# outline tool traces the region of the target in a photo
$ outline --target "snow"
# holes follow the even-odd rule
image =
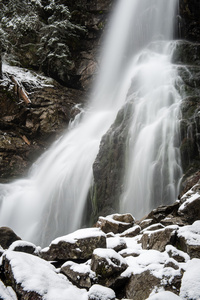
[[[165,247],[167,253],[169,253],[170,252],[172,256],[177,256],[177,255],[183,258],[186,263],[189,259],[190,261],[190,258],[188,254],[180,250],[179,250],[173,246],[171,245],[167,245],[166,248]]]
[[[115,266],[114,262],[110,259],[114,259],[113,258],[117,260],[118,261],[119,261],[121,267],[122,265],[123,264],[127,264],[125,259],[118,253],[115,250],[111,249],[96,248],[93,252],[93,254],[98,256],[101,257],[105,258],[108,262],[109,264]]]
[[[65,276],[57,273],[55,267],[48,262],[37,257],[29,254],[7,250],[3,256],[9,260],[12,270],[13,275],[17,284],[21,284],[25,291],[34,291],[43,297],[44,300],[53,300],[57,299],[57,295],[59,295],[59,300],[71,300],[73,296],[73,300],[87,300],[87,292],[83,289],[79,289],[71,284]]]
[[[64,242],[73,244],[76,243],[77,240],[89,238],[94,237],[100,237],[102,236],[106,237],[105,233],[98,228],[83,228],[85,229],[80,229],[70,234],[60,237],[59,237],[52,241],[50,245],[55,244],[57,244],[62,241]]]
[[[200,221],[196,221],[191,225],[189,225],[179,228],[178,233],[178,237],[183,237],[188,241],[186,242],[190,245],[200,246]]]
[[[195,193],[190,190],[190,191],[185,194],[185,196],[184,194],[182,198],[185,199],[183,198],[187,197],[187,200],[180,206],[178,211],[181,212],[184,210],[187,205],[193,202],[198,199],[200,200],[200,195],[199,193]]]
[[[200,259],[195,258],[187,262],[186,271],[183,276],[182,281],[180,292],[180,297],[183,299],[197,300],[200,299]]]
[[[111,248],[112,249],[116,247],[125,243],[125,240],[124,239],[119,237],[120,236],[114,236],[116,237],[111,237],[106,239],[107,244],[107,248]]]
[[[7,287],[2,283],[4,282],[0,281],[0,299],[11,300],[17,300],[17,297],[14,291],[11,287]]]
[[[42,248],[38,246],[36,247],[33,243],[21,240],[18,240],[14,242],[10,245],[9,250],[14,251],[15,251],[16,247],[33,247],[31,248],[35,249],[34,254],[36,254],[36,255],[40,253],[41,249]]]
[[[15,66],[11,66],[5,62],[3,62],[2,67],[3,74],[13,75],[19,82],[26,82],[34,86],[39,88],[40,87],[51,86],[52,88],[52,79],[41,75],[39,75],[32,71],[22,68]]]
[[[111,289],[106,287],[100,286],[102,285],[94,284],[90,289],[88,295],[89,295],[89,299],[96,300],[108,300],[115,299],[115,292]]]
[[[99,219],[101,223],[101,220],[105,220],[111,223],[115,224],[119,224],[126,225],[131,223],[123,222],[113,219],[115,218],[112,217],[116,216],[120,216],[120,214],[111,214],[113,215],[109,215],[105,217],[101,216],[100,215]],[[134,221],[134,218],[133,219]]]
[[[85,263],[80,264],[70,261],[68,261],[64,263],[61,267],[61,268],[68,267],[75,272],[83,274],[89,274],[90,278],[94,278],[96,276],[95,272],[92,271],[90,267],[91,266]]]
[[[145,300],[180,300],[181,298],[175,294],[171,292],[167,291],[163,291],[151,296]]]

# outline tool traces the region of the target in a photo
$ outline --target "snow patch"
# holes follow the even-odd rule
[[[60,242],[64,242],[73,244],[76,243],[77,240],[89,238],[95,237],[99,237],[103,236],[106,237],[105,233],[98,228],[86,228],[84,229],[80,229],[70,234],[60,237],[59,237],[52,241],[50,245],[54,244],[58,244]]]
[[[180,296],[182,299],[186,299],[195,300],[200,299],[200,259],[195,258],[193,259],[187,263],[186,270],[186,271],[183,276],[182,281],[180,292]]]
[[[88,293],[89,297],[89,299],[96,300],[110,300],[115,299],[115,292],[111,289],[106,287],[100,286],[102,285],[94,284],[90,289]]]

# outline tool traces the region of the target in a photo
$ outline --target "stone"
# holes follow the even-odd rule
[[[84,288],[89,289],[95,281],[95,273],[93,272],[88,264],[80,264],[70,261],[68,261],[61,266],[60,272],[67,276],[68,279],[79,288]]]
[[[40,247],[36,247],[33,243],[20,240],[14,242],[10,245],[9,250],[14,251],[22,252],[31,254],[39,256],[41,248]]]
[[[91,270],[95,272],[96,273],[97,281],[101,284],[107,287],[110,287],[115,284],[115,282],[123,271],[125,271],[128,266],[125,260],[122,256],[112,249],[102,249],[98,248],[100,249],[95,249],[92,256],[91,263]]]
[[[154,249],[162,252],[163,251],[165,250],[166,245],[170,244],[174,244],[175,240],[176,233],[178,229],[178,226],[172,225],[173,226],[168,226],[163,229],[159,229],[154,231],[144,231],[144,232],[141,238],[142,248],[145,249]]]
[[[171,245],[167,245],[166,248],[166,252],[168,253],[169,257],[170,257],[177,261],[178,262],[182,263],[183,262],[187,262],[190,258],[188,254],[180,250],[179,250],[175,247]]]
[[[7,227],[0,227],[0,245],[1,245],[3,249],[8,249],[11,244],[16,241],[20,240],[22,239],[18,236],[16,234],[13,230]]]
[[[129,128],[129,124],[131,121],[131,114],[133,107],[133,103],[127,102],[118,113],[114,122],[102,138],[100,144],[99,151],[93,165],[94,184],[93,185],[91,200],[93,209],[93,218],[95,222],[99,216],[106,216],[115,212],[119,211],[119,200],[123,191],[123,178],[125,169],[126,147],[126,141]]]
[[[32,299],[37,300],[57,298],[58,294],[60,300],[69,298],[69,292],[71,296],[72,295],[76,295],[77,299],[81,299],[82,295],[84,300],[86,297],[86,290],[81,290],[74,286],[68,281],[64,275],[58,274],[55,267],[48,262],[36,256],[26,253],[7,250],[2,258],[2,266],[1,266],[5,276],[5,282],[13,288],[17,295],[17,299],[32,300]]]
[[[200,259],[195,259],[195,258],[188,262],[186,270],[183,275],[180,291],[180,295],[181,299],[186,299],[195,300],[199,299],[199,290],[200,274],[199,269],[200,271]]]
[[[127,298],[131,299],[144,300],[148,298],[153,290],[156,286],[160,285],[160,279],[151,274],[149,270],[148,270],[138,274],[133,274],[130,279],[125,289],[125,294]]]
[[[88,260],[92,255],[94,249],[99,248],[106,248],[106,236],[100,229],[96,228],[89,228],[85,229],[81,229],[62,237],[60,237],[51,242],[49,247],[41,251],[41,255],[44,259],[49,260]]]
[[[191,224],[195,221],[200,219],[200,181],[190,189],[187,193],[183,195],[180,201],[180,205],[181,204],[178,210],[178,214],[181,216],[183,216],[186,221]]]
[[[177,234],[176,247],[181,250],[185,252],[189,255],[191,259],[194,258],[200,258],[200,221],[195,221],[192,225],[188,225],[180,228],[179,229],[177,232]]]
[[[115,292],[111,289],[98,284],[94,284],[90,289],[88,294],[89,300],[114,300],[116,299]]]
[[[122,233],[119,235],[122,237],[133,237],[137,236],[140,232],[141,231],[141,227],[138,225],[134,225],[134,226],[126,230]]]
[[[164,227],[165,226],[160,223],[156,223],[154,224],[149,226],[144,229],[141,233],[142,233],[146,231],[154,231],[159,229],[163,229]]]
[[[113,232],[114,234],[119,233],[121,233],[133,226],[134,220],[134,218],[130,215],[132,214],[123,215],[116,214],[112,215],[108,215],[107,217],[99,217],[99,218],[96,224],[96,227],[99,227],[102,231],[106,233]],[[123,220],[121,221],[118,220]]]
[[[107,237],[107,248],[115,250],[117,252],[118,252],[126,248],[127,248],[127,247],[126,243],[124,239],[119,237],[120,236],[116,236],[114,237]]]

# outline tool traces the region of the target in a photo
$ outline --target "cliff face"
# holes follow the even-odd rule
[[[0,56],[4,61],[2,70],[2,62],[0,58],[0,103],[1,107],[0,116],[0,182],[6,182],[24,176],[31,165],[50,144],[67,127],[69,122],[81,110],[75,105],[83,103],[86,99],[85,91],[88,91],[96,71],[96,58],[100,38],[110,9],[111,1],[68,1],[67,6],[64,1],[57,1],[54,8],[51,0],[41,1],[41,5],[37,7],[37,2],[23,1],[23,7],[18,5],[22,2],[9,0],[0,3],[2,23],[0,29]],[[24,102],[19,91],[22,87],[31,102]],[[61,49],[56,49],[55,38]],[[41,70],[43,74],[49,77],[41,77]]]

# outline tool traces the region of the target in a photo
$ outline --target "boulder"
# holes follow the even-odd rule
[[[195,259],[195,258],[188,262],[185,273],[183,275],[180,291],[180,295],[181,299],[184,299],[195,300],[199,299],[200,291],[200,284],[199,286],[200,278],[200,271],[199,273],[200,267],[200,259]]]
[[[142,248],[145,249],[154,249],[160,251],[164,251],[167,244],[174,244],[175,239],[175,235],[178,228],[178,226],[172,225],[173,226],[168,226],[162,229],[160,229],[153,231],[147,231],[149,230],[144,231],[144,232],[141,238]]]
[[[102,286],[98,284],[94,284],[90,289],[88,294],[89,300],[115,300],[115,293],[112,289]]]
[[[113,232],[114,234],[119,233],[121,233],[133,226],[134,220],[134,219],[131,214],[121,214],[123,215],[116,214],[112,214],[114,215],[109,215],[106,217],[99,217],[99,218],[96,224],[96,227],[99,227],[102,231],[106,233]]]
[[[60,272],[67,276],[68,279],[74,284],[80,288],[84,288],[89,289],[92,285],[93,282],[95,282],[95,273],[93,272],[88,264],[80,264],[70,261],[68,261],[61,266]]]
[[[134,226],[126,230],[122,233],[119,235],[122,237],[133,237],[137,236],[140,232],[141,231],[141,227],[138,225],[134,225]]]
[[[91,263],[91,268],[96,274],[97,279],[99,283],[107,287],[109,287],[113,286],[116,280],[117,280],[121,273],[125,271],[125,270],[128,266],[125,259],[122,256],[112,249],[102,249],[98,248],[100,249],[95,249],[92,256]]]
[[[96,228],[88,228],[86,229],[81,229],[74,232],[65,236],[60,237],[51,242],[49,247],[42,250],[41,255],[44,259],[49,260],[88,260],[92,255],[94,249],[99,248],[106,248],[106,236],[100,229]]]
[[[177,237],[176,244],[177,248],[185,252],[189,255],[191,259],[194,258],[200,258],[200,221],[196,221],[191,225],[186,226],[179,228],[179,230],[177,232]]]
[[[86,290],[81,290],[74,286],[68,281],[64,275],[58,275],[54,266],[53,266],[48,262],[36,256],[25,253],[7,250],[4,254],[2,260],[2,268],[4,272],[5,277],[5,281],[15,290],[18,299],[32,299],[36,300],[49,299],[56,299],[59,294],[59,300],[64,300],[69,298],[69,294],[74,296],[74,300],[82,299],[85,300],[87,299],[87,295]]]
[[[183,262],[187,262],[190,258],[188,254],[180,250],[179,250],[175,247],[171,245],[167,245],[166,248],[166,252],[168,253],[169,257],[170,257],[177,261],[178,262],[182,263]]]
[[[126,296],[127,298],[140,300],[144,300],[148,298],[155,287],[160,285],[160,279],[159,279],[155,276],[148,270],[138,274],[136,274],[132,275],[127,286],[126,287],[126,292],[125,290]]]
[[[191,224],[192,223],[195,221],[200,219],[200,181],[190,189],[187,193],[182,196],[181,200],[181,204],[178,210],[178,214],[181,216],[183,216],[186,221]]]
[[[115,250],[117,252],[118,252],[126,248],[127,248],[127,247],[126,243],[124,239],[119,237],[120,236],[114,236],[116,237],[111,237],[107,238],[107,248]]]
[[[39,256],[41,248],[34,245],[33,243],[20,240],[14,242],[10,245],[9,250],[14,251],[23,252]]]
[[[18,236],[16,234],[13,230],[7,227],[0,227],[0,245],[1,245],[3,249],[8,249],[10,245],[14,242],[18,240],[20,240],[22,239]]]

